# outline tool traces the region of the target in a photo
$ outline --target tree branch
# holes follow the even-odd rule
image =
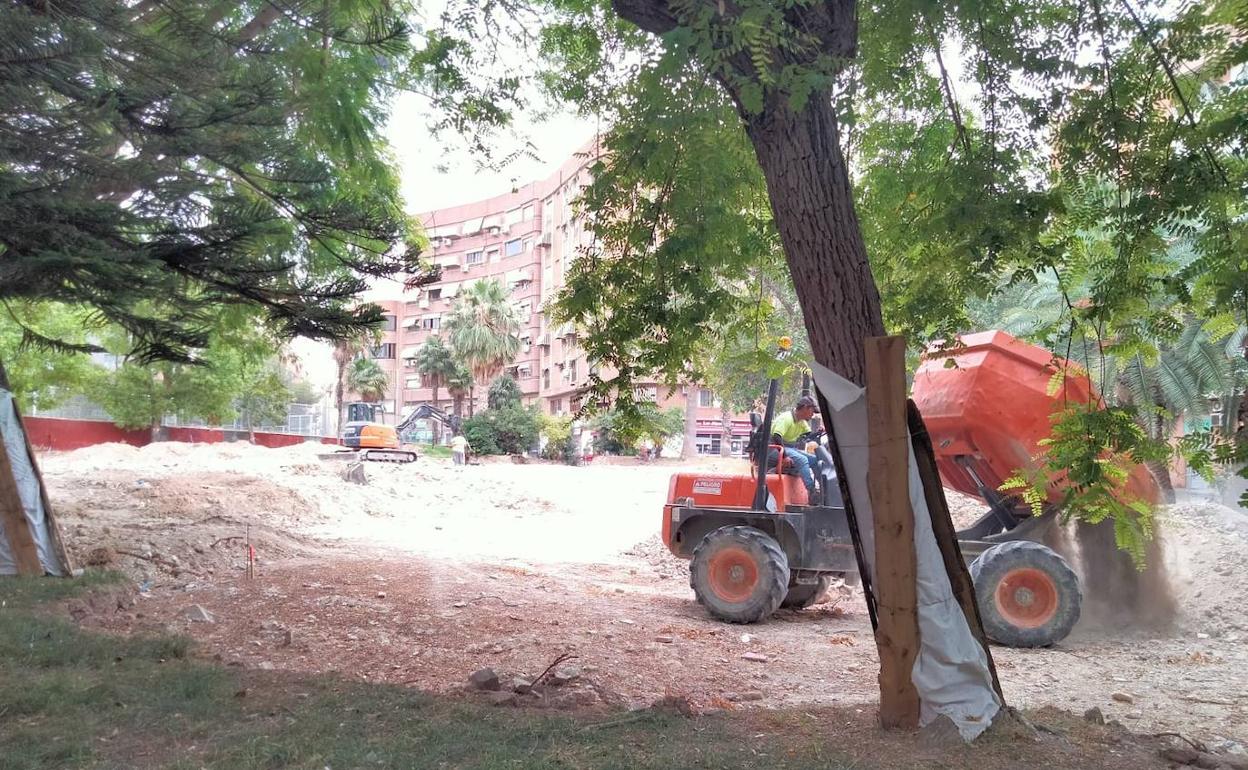
[[[618,15],[642,29],[653,34],[660,35],[667,33],[679,25],[666,0],[612,0],[612,7]]]

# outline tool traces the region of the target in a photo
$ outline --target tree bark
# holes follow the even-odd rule
[[[690,384],[687,388],[685,408],[685,421],[684,440],[681,452],[681,459],[687,460],[697,456],[696,448],[697,434],[697,407],[700,388]],[[662,445],[656,444],[656,454]]]
[[[721,399],[721,445],[720,456],[725,458],[731,456],[732,430],[732,424],[731,413],[729,409],[727,401]]]
[[[769,96],[761,114],[743,113],[746,129],[765,176],[777,228],[783,244],[815,360],[857,384],[864,385],[863,339],[885,334],[879,295],[867,258],[866,250],[853,204],[853,193],[839,142],[839,128],[830,93],[815,94],[803,112],[795,114],[781,95]]]

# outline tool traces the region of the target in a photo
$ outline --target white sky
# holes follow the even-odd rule
[[[386,134],[399,164],[401,176],[401,189],[408,212],[414,214],[469,202],[509,192],[512,187],[545,177],[595,134],[595,121],[579,118],[569,113],[555,116],[542,124],[524,125],[528,116],[517,115],[517,122],[528,135],[538,159],[523,157],[503,169],[495,170],[478,167],[478,162],[451,131],[435,138],[428,130],[427,102],[416,94],[404,93],[396,97]],[[494,144],[495,156],[500,158],[524,147],[524,142],[500,136]]]

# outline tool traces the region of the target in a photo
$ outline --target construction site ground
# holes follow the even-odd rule
[[[343,462],[319,457],[333,449],[311,444],[276,450],[241,444],[195,445],[164,443],[141,448],[110,444],[41,457],[45,479],[71,549],[80,563],[123,570],[132,580],[137,599],[120,603],[70,601],[67,609],[82,625],[114,632],[171,631],[194,638],[200,655],[248,670],[334,674],[371,683],[399,684],[434,693],[462,693],[470,673],[490,666],[505,680],[537,677],[553,663],[577,676],[546,706],[583,712],[641,706],[669,696],[700,710],[838,708],[868,715],[878,700],[875,648],[862,596],[845,587],[807,611],[782,611],[765,623],[741,627],[712,621],[692,597],[685,563],[669,555],[656,536],[669,478],[679,464],[598,460],[586,467],[497,461],[463,467],[428,457],[409,465],[368,463],[366,486],[342,480]],[[1005,696],[1012,705],[1034,709],[1049,706],[1079,715],[1094,706],[1135,733],[1180,733],[1222,751],[1240,752],[1248,740],[1248,517],[1216,504],[1191,502],[1164,509],[1162,524],[1168,573],[1180,614],[1167,628],[1147,629],[1087,619],[1062,643],[1046,650],[993,649]],[[955,518],[964,522],[979,513],[978,501],[954,496]],[[699,470],[744,471],[741,461],[713,459],[698,462]],[[256,557],[249,577],[249,543]]]

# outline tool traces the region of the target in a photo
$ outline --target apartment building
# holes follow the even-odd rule
[[[433,391],[415,369],[415,353],[431,335],[440,335],[458,295],[477,281],[492,279],[504,282],[521,322],[521,351],[505,371],[518,381],[524,402],[551,414],[570,414],[578,411],[594,365],[586,356],[573,325],[553,323],[542,310],[564,285],[566,271],[590,243],[592,235],[573,204],[590,181],[590,168],[599,149],[593,141],[569,157],[548,178],[533,181],[500,195],[419,215],[432,244],[429,259],[442,268],[441,281],[381,303],[388,316],[380,343],[371,353],[395,383],[385,401],[388,416],[395,422],[422,403],[433,403]],[[641,383],[646,395],[664,407],[684,408],[686,397],[698,398],[698,449],[701,454],[720,454],[722,416],[718,402],[707,389],[684,385],[672,393],[659,383]],[[748,419],[734,418],[732,449],[739,455],[749,432]],[[443,387],[435,404],[449,411],[452,399]],[[476,390],[476,409],[484,408],[487,384],[483,383]]]

